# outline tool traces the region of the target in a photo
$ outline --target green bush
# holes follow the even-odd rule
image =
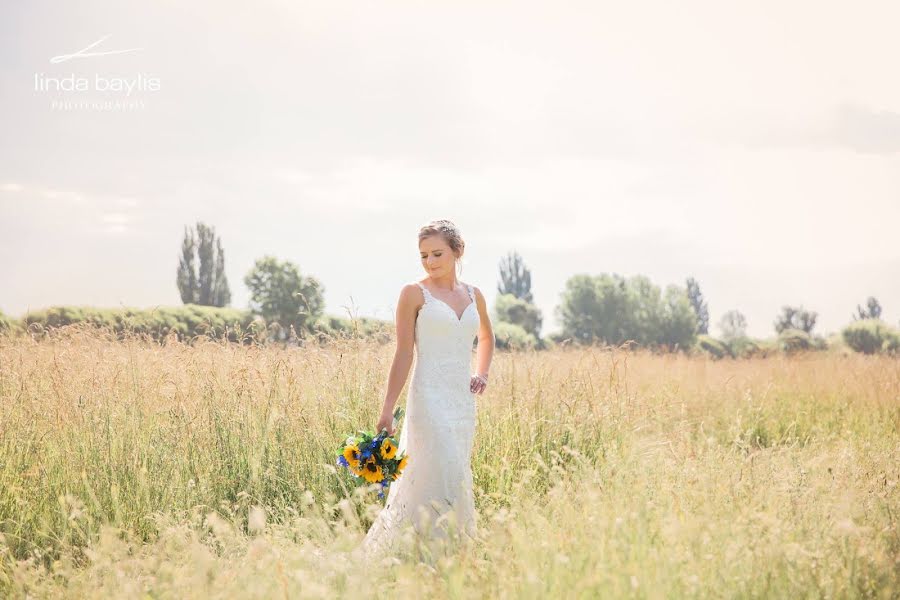
[[[807,350],[811,350],[815,348],[814,342],[810,334],[800,329],[790,328],[786,328],[781,331],[778,336],[778,343],[780,348],[783,352],[790,353]]]
[[[7,316],[0,310],[0,335],[11,333],[18,329],[19,325],[17,320]]]
[[[745,336],[743,337],[737,337],[730,339],[727,343],[731,355],[737,358],[748,358],[750,357],[764,355],[764,350],[757,341]]]
[[[757,339],[753,341],[756,347],[752,354],[755,357],[766,357],[778,354],[781,350],[777,339],[773,338],[767,339]]]
[[[539,337],[542,324],[542,315],[540,309],[532,303],[511,294],[501,294],[496,298],[493,319],[495,321],[500,321],[520,326],[528,333],[534,334],[535,338]]]
[[[867,354],[872,354],[884,352],[889,353],[896,353],[900,347],[900,333],[879,319],[861,319],[853,322],[842,330],[841,335],[846,344],[855,351]]]
[[[108,309],[78,306],[57,306],[29,313],[23,319],[23,324],[32,335],[41,336],[48,329],[78,324],[85,324],[108,329],[120,337],[130,334],[145,335],[155,340],[160,341],[173,334],[180,340],[188,339],[198,336],[208,336],[218,339],[224,336],[231,341],[258,339],[265,333],[265,323],[248,311],[232,308],[223,308],[190,304],[179,307],[160,307],[152,309],[138,309],[132,308]]]
[[[891,354],[900,354],[900,331],[896,330],[892,330],[887,339],[886,339],[882,348],[884,352]]]
[[[533,334],[529,333],[521,326],[501,321],[494,323],[493,327],[497,349],[528,349],[535,348],[537,344],[537,340]]]
[[[757,340],[746,336],[736,337],[725,340],[720,340],[708,335],[699,335],[696,347],[701,352],[715,358],[723,358],[727,356],[734,358],[762,358],[776,354],[779,350],[778,346],[766,340]]]
[[[35,336],[42,337],[50,329],[80,324],[108,329],[120,338],[128,334],[145,335],[156,341],[162,341],[169,335],[175,335],[180,341],[202,335],[218,339],[226,336],[229,341],[260,342],[273,339],[286,339],[278,323],[268,323],[261,317],[247,310],[189,304],[178,307],[162,307],[146,310],[133,308],[107,309],[79,306],[57,306],[29,313],[23,319],[24,326]],[[297,332],[301,338],[323,342],[335,338],[374,338],[384,343],[391,340],[392,324],[386,321],[367,317],[351,319],[321,314],[308,329]],[[0,312],[0,334],[4,329],[4,318]],[[6,319],[12,328],[18,323]]]
[[[322,342],[335,338],[372,338],[381,343],[389,343],[392,339],[393,324],[388,321],[367,317],[348,318],[330,315],[321,315],[311,326],[312,335]]]
[[[721,359],[731,355],[729,347],[721,341],[705,334],[699,334],[697,338],[696,346],[702,353],[706,354],[715,359]]]

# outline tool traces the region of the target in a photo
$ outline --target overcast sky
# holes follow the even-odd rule
[[[881,300],[887,321],[900,320],[900,80],[896,75],[900,5],[892,1],[614,2],[322,2],[253,2],[54,3],[39,1],[3,3],[0,27],[0,310],[13,315],[56,304],[145,307],[180,304],[175,275],[183,227],[200,220],[215,227],[224,244],[234,307],[248,304],[242,276],[265,253],[292,261],[324,282],[327,311],[391,318],[401,285],[422,277],[415,232],[428,220],[447,217],[459,224],[467,244],[462,279],[480,287],[491,303],[496,295],[497,262],[508,250],[517,249],[532,269],[535,298],[545,316],[545,332],[558,328],[553,314],[566,279],[575,273],[645,274],[662,287],[695,276],[709,302],[713,334],[722,312],[737,308],[747,316],[750,334],[767,337],[782,304],[802,305],[819,312],[819,332],[837,331],[869,294]],[[89,88],[59,93],[51,86],[66,79],[87,81]],[[123,52],[50,61],[51,57],[74,53],[106,37],[87,52]],[[134,83],[132,92],[93,89],[116,80]],[[106,110],[82,105],[97,98],[118,101],[120,107]]]

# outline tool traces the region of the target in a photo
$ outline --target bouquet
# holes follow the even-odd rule
[[[347,438],[337,452],[337,464],[346,467],[353,475],[370,483],[379,483],[381,487],[378,494],[379,499],[383,497],[391,482],[399,478],[408,461],[408,455],[398,453],[398,441],[392,436],[388,436],[386,428],[377,434],[361,430]],[[396,431],[398,420],[404,412],[400,406],[393,412],[393,427]]]

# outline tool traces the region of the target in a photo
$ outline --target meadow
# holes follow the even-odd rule
[[[41,340],[0,336],[0,597],[221,598],[348,598],[370,593],[408,598],[899,598],[900,590],[900,359],[825,351],[734,360],[596,347],[561,346],[549,351],[497,352],[487,392],[480,397],[473,465],[479,531],[477,542],[436,558],[413,553],[376,565],[358,564],[349,557],[381,505],[374,488],[363,488],[335,464],[335,449],[351,430],[374,427],[394,347],[357,338],[304,347],[245,345],[213,340],[151,342],[134,337],[122,340],[80,327],[67,327]]]

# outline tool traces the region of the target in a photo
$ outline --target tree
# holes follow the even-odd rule
[[[697,320],[685,288],[674,285],[667,286],[665,294],[645,276],[639,275],[626,279],[622,275],[605,273],[597,276],[579,274],[570,278],[562,295],[562,301],[555,311],[562,325],[563,335],[588,344],[599,341],[616,346],[631,340],[641,345],[686,348],[692,346],[696,338]]]
[[[182,244],[182,252],[177,273],[177,283],[183,304],[196,304],[198,297],[198,288],[195,262],[196,246],[196,242],[193,230],[189,230],[185,226],[185,233]]]
[[[719,322],[719,327],[721,331],[723,340],[729,342],[747,337],[746,331],[747,323],[745,316],[740,312],[736,310],[730,310],[723,315]]]
[[[853,320],[878,319],[880,318],[882,311],[881,305],[875,297],[869,297],[867,300],[867,305],[865,309],[858,305],[857,306],[857,314],[853,316]]]
[[[507,294],[511,294],[516,297],[524,300],[529,303],[533,302],[531,290],[531,275],[530,271],[526,266],[521,256],[517,252],[513,251],[501,260],[499,269],[500,271],[500,281],[498,284],[498,291],[500,295]]]
[[[687,290],[676,285],[669,285],[666,289],[662,309],[662,317],[660,321],[660,329],[656,337],[656,343],[670,350],[674,350],[678,348],[686,349],[694,345],[696,339],[698,324],[697,316],[688,295]]]
[[[216,235],[214,229],[198,221],[196,231],[185,228],[176,280],[183,303],[222,307],[226,306],[232,301],[224,266],[224,252],[221,241]]]
[[[783,306],[781,314],[777,316],[774,325],[776,331],[779,335],[784,331],[790,329],[795,329],[810,334],[815,325],[817,318],[817,313],[813,311],[807,311],[802,307]]]
[[[656,341],[663,324],[662,303],[662,292],[647,276],[637,275],[626,280],[626,289],[628,301],[628,305],[631,315],[626,321],[630,327],[628,338],[634,340],[642,345],[650,345]]]
[[[633,330],[630,323],[631,315],[629,298],[624,278],[619,274],[604,274],[595,277],[585,274],[580,274],[570,277],[562,294],[562,301],[556,309],[557,316],[562,324],[562,335],[580,342],[589,344],[598,341],[613,344],[621,344]]]
[[[704,335],[708,334],[709,316],[707,303],[704,299],[700,290],[699,283],[693,277],[689,277],[686,282],[687,290],[687,294],[697,318],[698,326],[698,333]]]
[[[286,339],[292,326],[297,333],[308,330],[323,312],[324,307],[323,286],[317,279],[311,276],[302,276],[297,265],[287,261],[279,261],[270,255],[256,261],[253,267],[244,278],[244,282],[251,292],[251,311],[260,315],[269,323],[278,323],[282,331],[276,336],[280,339]]]

